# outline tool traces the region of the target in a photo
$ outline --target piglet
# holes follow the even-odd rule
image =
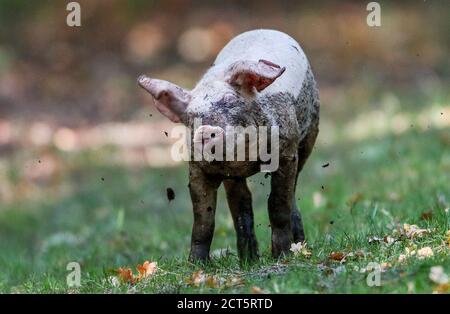
[[[218,187],[223,182],[237,237],[237,250],[241,261],[255,260],[258,256],[258,247],[255,235],[251,193],[247,184],[247,178],[261,171],[271,172],[271,191],[268,200],[268,210],[272,236],[271,244],[272,256],[276,258],[289,252],[291,243],[305,241],[305,236],[301,217],[295,197],[297,178],[311,152],[318,134],[319,114],[319,98],[315,80],[308,61],[299,44],[287,34],[273,30],[253,30],[238,35],[223,48],[212,65],[192,90],[186,90],[172,83],[143,75],[138,78],[138,84],[154,97],[156,108],[171,121],[184,124],[190,131],[190,145],[198,147],[192,150],[189,163],[189,186],[194,215],[190,256],[191,261],[205,261],[209,259],[210,246],[213,238]],[[258,140],[263,138],[268,142],[250,146],[250,130],[266,130],[266,135],[257,133]],[[247,144],[245,155],[254,157],[242,160],[234,150],[240,144]],[[212,156],[217,158],[198,158],[199,147],[209,153],[201,156]],[[261,148],[265,146],[272,160],[262,157]],[[239,127],[241,132],[231,131],[232,127]],[[268,162],[275,167],[268,167]]]

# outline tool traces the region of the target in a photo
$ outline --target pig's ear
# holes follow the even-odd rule
[[[259,92],[263,90],[274,82],[277,78],[281,76],[285,70],[285,68],[266,60],[259,60],[258,62],[246,60],[242,61],[237,61],[231,65],[228,71],[229,74],[228,83],[234,86],[238,86],[252,93],[254,87]]]
[[[176,85],[166,81],[150,78],[142,74],[138,79],[138,84],[156,99],[155,105],[159,111],[173,122],[181,122],[181,118],[189,103],[190,99],[190,95],[187,91]]]

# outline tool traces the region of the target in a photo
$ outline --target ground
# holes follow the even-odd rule
[[[434,277],[430,267],[442,266],[445,273],[450,273],[449,243],[450,203],[450,130],[448,126],[449,110],[445,103],[445,93],[422,106],[396,106],[394,110],[356,112],[345,119],[325,112],[321,124],[321,133],[317,145],[300,177],[297,198],[303,216],[307,240],[306,249],[278,261],[270,258],[270,231],[266,206],[270,179],[260,175],[250,178],[249,184],[253,194],[256,230],[261,256],[260,261],[252,265],[240,265],[236,256],[234,231],[222,187],[219,196],[211,262],[207,266],[187,263],[192,216],[187,184],[187,164],[164,168],[127,166],[114,159],[115,148],[108,146],[69,153],[56,147],[18,152],[1,163],[3,196],[13,191],[0,210],[0,292],[55,293],[108,293],[112,292],[145,293],[260,293],[362,293],[397,292],[430,293],[434,291],[449,292],[442,276]],[[146,261],[157,262],[157,271],[145,278],[132,283],[119,276],[117,270],[129,268],[137,275],[136,266]],[[67,287],[67,263],[75,261],[81,265],[81,287]],[[372,261],[381,265],[380,286],[367,285],[367,277],[374,274],[369,265]],[[32,176],[51,159],[60,171],[49,177]],[[408,95],[395,95],[400,104],[413,102]],[[175,191],[175,199],[169,202],[166,193],[168,187]],[[332,133],[328,129],[335,117],[340,121]]]

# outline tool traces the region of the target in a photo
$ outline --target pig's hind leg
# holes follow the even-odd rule
[[[295,182],[297,171],[297,159],[296,152],[294,155],[287,157],[280,157],[280,162],[278,170],[272,173],[271,178],[271,192],[268,201],[268,208],[269,216],[272,232],[272,256],[277,259],[280,255],[289,253],[289,250],[293,239],[292,236],[291,220],[292,210],[292,203],[295,193]]]
[[[314,146],[314,144],[318,134],[318,126],[316,123],[310,130],[306,137],[302,141],[299,146],[298,155],[298,162],[297,173],[295,182],[295,186],[297,186],[298,178],[299,174],[307,160]],[[291,225],[294,243],[303,242],[305,239],[303,224],[300,212],[296,202],[295,194],[294,192],[293,202],[293,206],[291,216]]]
[[[224,180],[224,186],[226,191],[227,199],[232,216],[237,237],[237,244],[238,254],[241,261],[252,261],[258,259],[258,247],[256,237],[254,231],[254,220],[252,206],[252,197],[245,178],[240,179],[230,179]]]

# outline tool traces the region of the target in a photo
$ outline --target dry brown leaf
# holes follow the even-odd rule
[[[220,284],[219,280],[214,276],[207,276],[206,283],[205,283],[207,287],[212,288],[219,288]]]
[[[421,214],[420,217],[421,220],[426,220],[424,221],[431,220],[433,216],[433,214],[431,210],[430,210],[431,211],[426,211]]]
[[[366,256],[366,253],[364,251],[360,250],[359,250],[355,252],[355,256],[359,258],[362,258]]]
[[[252,286],[251,289],[251,293],[254,294],[262,294],[266,293],[263,289],[257,286]]]
[[[336,261],[340,261],[344,259],[346,255],[344,253],[340,252],[333,252],[329,255],[329,259]]]
[[[136,269],[137,269],[139,274],[137,278],[138,281],[144,278],[146,278],[153,275],[157,272],[158,269],[157,264],[156,262],[152,262],[146,261],[141,265],[137,264]]]
[[[205,274],[203,270],[199,270],[193,273],[192,273],[191,277],[186,280],[187,284],[192,286],[199,287],[203,285],[205,285],[210,288],[219,288],[221,284],[220,278],[217,277],[212,275],[206,274]]]
[[[118,276],[122,283],[127,283],[134,284],[135,282],[135,278],[134,278],[132,270],[129,268],[122,268],[122,267],[117,270],[117,272]]]
[[[436,293],[449,293],[450,291],[450,283],[445,283],[447,284],[440,284],[434,287],[433,292]]]
[[[198,270],[192,274],[190,279],[188,280],[188,284],[192,285],[197,286],[197,287],[206,282],[207,277],[204,273],[203,270]]]
[[[136,268],[138,271],[138,275],[136,276],[134,275],[132,270],[129,268],[123,268],[121,267],[116,271],[118,275],[118,279],[123,283],[135,284],[136,283],[140,281],[144,278],[146,278],[155,274],[158,268],[157,269],[157,264],[158,263],[154,262],[145,261],[142,265],[137,264]]]
[[[231,287],[240,286],[245,284],[245,280],[238,276],[234,277],[231,277],[227,278],[226,285],[226,286]]]
[[[430,230],[428,229],[423,229],[415,225],[405,224],[407,223],[403,224],[403,230],[401,230],[403,235],[412,240],[416,237],[420,237],[424,235],[425,234],[430,233]]]

